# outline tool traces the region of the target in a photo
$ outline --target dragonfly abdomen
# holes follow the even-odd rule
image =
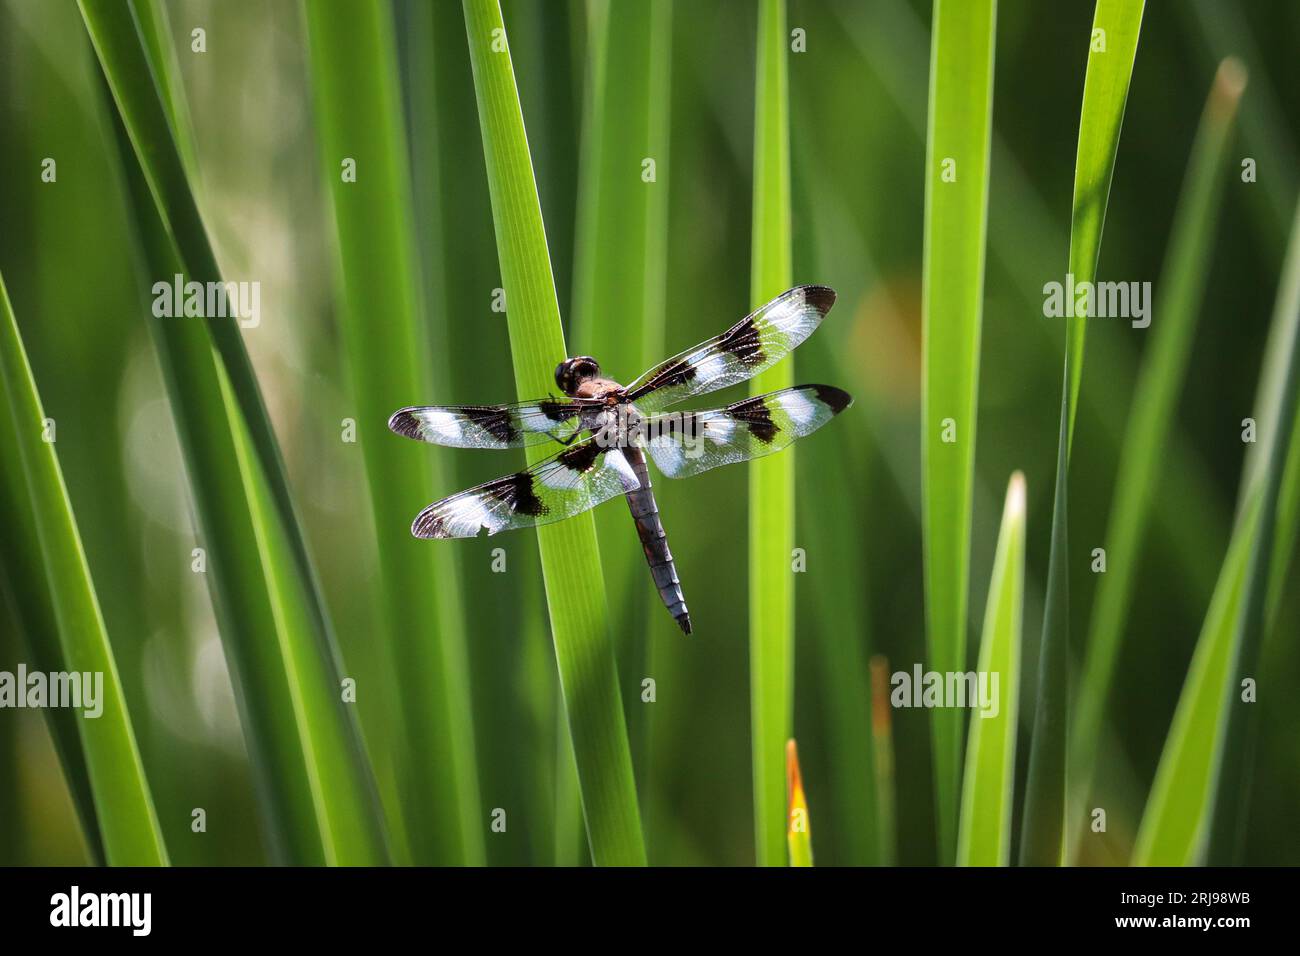
[[[692,630],[689,614],[654,496],[643,452],[639,447],[626,447],[624,453],[640,484],[640,488],[625,494],[628,502],[654,582],[663,602],[685,634],[690,634]]]

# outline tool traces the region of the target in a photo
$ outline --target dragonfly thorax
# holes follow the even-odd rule
[[[633,405],[619,399],[591,413],[584,426],[590,429],[598,445],[605,447],[626,448],[641,444],[644,419]]]

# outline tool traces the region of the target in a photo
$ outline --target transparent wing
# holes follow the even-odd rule
[[[644,447],[666,477],[684,478],[724,465],[757,458],[783,449],[798,439],[815,431],[852,403],[851,397],[840,389],[823,385],[803,385],[753,397],[719,409],[695,412],[669,413],[651,417],[644,422]]]
[[[418,515],[412,525],[412,534],[420,538],[450,538],[473,537],[485,529],[490,536],[502,531],[551,523],[586,511],[611,498],[640,488],[639,482],[622,452],[616,447],[603,448],[595,438],[589,438],[519,473],[493,480],[433,503]]]
[[[553,441],[568,442],[582,429],[581,418],[583,410],[600,404],[582,400],[549,398],[522,403],[478,406],[417,406],[400,409],[389,418],[388,426],[397,435],[451,447],[504,449]]]
[[[758,309],[721,334],[656,366],[627,387],[628,398],[644,410],[652,411],[694,396],[710,392],[747,380],[775,364],[806,339],[817,327],[835,302],[835,291],[823,286],[806,285],[792,288]]]

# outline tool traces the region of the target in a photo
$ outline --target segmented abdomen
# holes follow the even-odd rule
[[[690,634],[692,629],[688,611],[653,493],[644,455],[640,448],[628,447],[623,450],[641,485],[638,490],[629,492],[626,496],[654,582],[664,604],[686,634]]]

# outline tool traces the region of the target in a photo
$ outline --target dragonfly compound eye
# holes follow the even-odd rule
[[[555,371],[555,379],[558,387],[567,394],[572,392],[581,382],[600,375],[600,367],[594,359],[588,356],[580,356],[567,359],[558,365]]]

